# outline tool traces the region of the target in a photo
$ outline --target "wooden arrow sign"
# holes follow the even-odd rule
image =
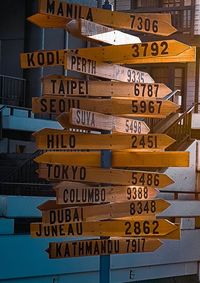
[[[130,97],[155,98],[162,98],[169,94],[172,90],[165,85],[160,83],[131,83],[108,81],[90,81],[71,78],[63,76],[58,76],[54,75],[43,78],[43,95],[50,95],[69,96],[98,97]]]
[[[91,129],[115,131],[115,132],[124,133],[129,134],[127,133],[140,134],[145,134],[149,133],[150,129],[143,121],[132,119],[107,115],[95,112],[72,108],[71,107],[70,113],[63,113],[57,117],[58,122],[66,129],[75,128]]]
[[[154,81],[148,73],[136,70],[131,68],[127,68],[122,66],[95,61],[90,59],[78,56],[74,54],[67,54],[68,50],[64,49],[62,50],[49,50],[39,51],[28,53],[24,53],[20,54],[20,58],[21,68],[33,68],[50,66],[54,66],[65,65],[65,69],[103,78],[125,82],[144,83],[154,83]]]
[[[179,106],[172,102],[168,100],[156,100],[154,99],[150,100],[146,100],[126,98],[99,99],[87,98],[67,97],[53,96],[45,96],[41,97],[32,97],[32,109],[33,113],[40,113],[59,114],[65,112],[69,112],[71,108],[76,108],[84,110],[106,114],[126,115],[129,116],[140,117],[163,118],[172,113],[178,110]],[[86,115],[81,112],[80,115]]]
[[[147,167],[152,168],[158,167],[162,168],[169,167],[189,167],[189,152],[156,152],[158,151],[146,152],[140,151],[136,152],[118,151],[114,151],[112,154],[112,168],[123,167]],[[101,167],[101,153],[98,151],[93,151],[89,152],[48,152],[41,155],[35,158],[34,160],[39,163],[45,163],[58,164],[78,166]]]
[[[120,29],[125,29],[142,32],[166,36],[172,34],[177,30],[171,25],[171,21],[168,21],[169,17],[161,14],[143,14],[141,15],[136,13],[132,14],[125,13],[106,10],[104,9],[92,8],[85,6],[81,6],[77,4],[71,4],[64,2],[54,1],[51,3],[47,0],[40,1],[39,13],[53,15],[57,18],[57,17],[61,17],[73,19],[77,19],[81,18],[104,25],[109,26]]]
[[[175,40],[164,40],[162,41],[146,42],[142,43],[113,46],[96,47],[88,48],[82,48],[74,50],[78,55],[88,58],[92,60],[108,62],[117,63],[123,63],[123,62],[131,64],[144,63],[160,63],[160,61],[165,62],[172,62],[169,60],[180,60],[176,62],[185,62],[189,59],[189,62],[195,62],[195,48],[182,43]],[[187,52],[191,53],[191,59],[189,56],[185,56],[185,51],[187,55]]]
[[[104,221],[90,222],[74,223],[55,225],[44,225],[41,223],[31,223],[30,228],[31,236],[35,238],[63,237],[89,236],[100,236],[123,237],[143,237],[160,238],[158,237],[168,238],[168,234],[175,231],[179,228],[175,224],[168,221],[168,220],[161,219],[159,220],[141,220],[137,221],[119,220]]]
[[[49,247],[47,251],[50,259],[68,258],[86,256],[92,256],[103,255],[116,254],[137,253],[152,252],[158,249],[162,244],[161,240],[155,239],[140,238],[132,239],[134,238],[129,239],[119,238],[111,238],[109,239],[94,239],[74,241],[58,242],[53,242],[49,243]]]
[[[143,200],[152,199],[157,196],[158,190],[152,187],[142,186],[104,186],[102,187],[88,186],[82,183],[64,181],[55,186],[54,189],[56,192],[56,203],[60,205],[65,204],[73,204],[73,205],[102,203],[109,202],[122,202],[136,200]]]
[[[27,18],[27,20],[41,28],[66,28],[67,23],[68,23],[72,20],[70,19],[59,17],[60,18],[50,15],[49,15],[37,13]]]
[[[143,200],[133,201],[105,204],[86,206],[69,207],[69,205],[57,205],[55,200],[50,200],[44,203],[38,207],[42,212],[42,222],[49,225],[62,224],[66,223],[91,221],[104,220],[116,218],[130,217],[146,219],[154,219],[155,215],[163,211],[168,208],[170,204],[164,200],[158,199],[153,200]]]
[[[95,168],[79,166],[73,166],[57,164],[51,164],[39,164],[39,170],[38,168],[39,177],[49,180],[60,181],[68,181],[85,182],[110,184],[119,185],[147,186],[155,187],[158,188],[162,188],[169,185],[175,182],[168,176],[164,174],[153,172],[130,170],[111,169]],[[35,161],[40,163],[41,157],[39,161],[36,157]]]
[[[163,150],[167,147],[175,142],[175,140],[168,136],[164,134],[138,134],[134,135],[124,134],[100,134],[80,133],[75,133],[64,130],[50,129],[46,128],[34,133],[37,148],[42,149],[47,149],[51,150],[60,149],[64,150],[69,149],[120,149],[143,150]]]

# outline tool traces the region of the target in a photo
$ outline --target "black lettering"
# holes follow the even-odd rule
[[[65,245],[65,251],[64,255],[65,257],[70,256],[70,252],[69,245],[67,242]]]
[[[53,166],[52,164],[47,164],[48,174],[48,178],[52,177],[51,176],[51,170]]]
[[[51,80],[52,85],[53,83],[52,88],[52,92],[54,95],[55,91],[55,88],[56,80]]]
[[[75,65],[77,60],[75,59],[78,59],[74,56],[71,56],[71,69],[73,70],[74,69],[74,65]]]
[[[61,257],[62,255],[61,251],[62,243],[56,243],[56,257]]]
[[[63,192],[63,200],[66,204],[68,201],[68,191],[66,188]]]
[[[54,210],[50,210],[49,217],[50,224],[54,224],[56,221],[56,212]]]
[[[93,21],[92,10],[93,9],[89,8],[86,18],[86,20],[91,21]]]
[[[50,110],[51,113],[56,113],[56,99],[50,99],[49,102],[50,106],[49,104]]]
[[[73,4],[66,3],[66,17],[72,18],[73,16]]]
[[[61,94],[65,94],[64,84],[62,80],[60,82],[58,93]]]
[[[49,0],[48,0],[47,3],[46,12],[52,14],[56,13],[55,12],[55,1],[51,1],[51,4]]]
[[[52,135],[48,134],[47,137],[47,148],[50,149],[48,148],[53,148],[54,146],[54,136],[51,134]]]
[[[81,167],[80,170],[80,180],[85,180],[86,176],[86,168],[85,167]]]
[[[43,66],[45,62],[44,53],[39,52],[37,55],[37,57],[38,65]]]
[[[34,53],[28,53],[27,56],[27,62],[28,66],[35,66],[35,63],[33,57],[34,57]]]
[[[77,82],[75,81],[71,81],[71,94],[75,93],[73,92],[77,87]]]
[[[41,107],[40,111],[43,112],[47,112],[47,108],[48,110],[47,105],[47,100],[45,98],[41,98],[40,101]]]
[[[77,110],[76,113],[76,123],[79,124],[80,124],[81,121],[80,118],[81,111],[79,110]]]
[[[60,2],[57,13],[57,15],[59,15],[63,16],[64,15],[63,11],[62,2]]]
[[[69,179],[68,174],[68,172],[69,166],[62,165],[62,179]]]
[[[43,225],[39,224],[39,229],[40,230],[36,231],[36,236],[40,237],[42,234],[42,226]]]
[[[47,65],[53,65],[54,63],[54,56],[53,52],[47,52]]]

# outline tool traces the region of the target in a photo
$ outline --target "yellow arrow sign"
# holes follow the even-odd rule
[[[116,151],[112,153],[112,168],[123,167],[147,167],[152,168],[159,167],[163,168],[168,167],[189,167],[189,152],[156,152],[158,151],[146,152],[141,151],[135,152],[120,151]],[[35,158],[34,160],[39,163],[45,163],[60,164],[67,165],[65,164],[76,166],[80,166],[101,167],[101,153],[98,151],[92,151],[90,152],[48,152],[41,155]]]
[[[54,75],[52,76],[48,76],[43,79],[43,94],[48,95],[73,96],[100,97],[130,97],[155,98],[162,98],[172,92],[166,85],[159,83],[131,83],[108,81],[90,81],[71,78],[63,76],[58,76]]]
[[[94,134],[75,133],[62,130],[50,129],[46,128],[48,129],[43,129],[35,133],[34,134],[36,145],[39,149],[64,149],[62,150],[71,149],[120,149],[143,150],[163,150],[175,142],[175,140],[168,136],[164,134],[139,134],[133,135],[125,134],[104,134],[100,135]]]
[[[110,202],[120,202],[136,200],[143,200],[152,199],[157,196],[158,190],[154,188],[145,186],[106,186],[102,187],[88,186],[84,184],[75,182],[70,182],[64,181],[55,186],[54,189],[56,192],[56,201],[58,205],[65,204],[71,204],[75,205],[82,204],[86,204],[90,203],[90,204]]]
[[[32,97],[32,111],[35,113],[40,113],[59,114],[65,112],[69,112],[71,108],[79,108],[73,111],[73,115],[76,117],[79,113],[80,118],[77,117],[76,119],[81,121],[83,116],[88,116],[88,123],[84,123],[90,127],[93,124],[91,120],[92,116],[91,114],[89,120],[89,112],[86,111],[93,111],[108,114],[124,115],[138,117],[148,117],[163,118],[172,113],[177,111],[179,106],[172,102],[168,100],[148,100],[125,98],[98,99],[88,98],[83,98],[51,96],[45,96],[43,97]]]
[[[41,28],[66,28],[67,22],[68,24],[71,20],[66,18],[58,17],[60,18],[50,15],[48,15],[37,13],[27,18],[27,20],[36,25],[40,27]]]
[[[90,222],[74,223],[55,225],[44,225],[41,223],[31,223],[30,228],[31,236],[35,238],[61,237],[87,236],[95,236],[132,237],[156,237],[158,238],[162,236],[163,238],[168,237],[167,235],[174,231],[178,230],[179,227],[172,223],[167,220],[162,219],[160,220],[142,220],[138,221],[118,220],[104,221]]]
[[[168,208],[170,204],[164,200],[160,199],[156,199],[154,200],[143,200],[133,201],[105,204],[86,206],[69,207],[69,205],[57,205],[55,200],[50,200],[44,203],[38,207],[42,212],[42,222],[49,225],[62,224],[66,223],[92,221],[103,220],[117,218],[130,217],[146,219],[155,218],[155,215],[163,211]]]
[[[159,188],[167,186],[175,182],[169,177],[167,175],[155,172],[137,171],[129,170],[111,169],[95,168],[79,166],[73,166],[57,164],[39,164],[38,174],[40,178],[44,178],[50,180],[87,182],[96,183],[106,183],[119,185],[148,186]],[[35,159],[36,162],[40,162],[41,157],[40,160]]]
[[[87,111],[79,109],[71,109],[69,113],[63,113],[57,117],[58,122],[66,129],[76,128],[80,129],[96,129],[107,130],[126,134],[130,133],[137,134],[147,134],[150,130],[148,126],[142,121],[128,118],[118,117],[103,114],[95,112]]]
[[[111,11],[103,9],[92,8],[85,6],[81,6],[77,4],[71,4],[64,2],[53,1],[52,3],[46,0],[41,0],[40,3],[39,12],[43,14],[53,15],[56,17],[62,17],[66,18],[77,19],[82,18],[94,22],[108,26],[121,29],[125,29],[154,34],[161,35],[169,35],[175,32],[177,30],[172,26],[170,21],[166,22],[170,17],[156,14],[143,14],[141,15],[136,13],[132,14]]]
[[[99,240],[99,239],[73,241],[59,242],[53,242],[49,243],[49,247],[47,251],[50,259],[68,258],[86,256],[90,256],[105,255],[114,254],[137,253],[152,252],[158,249],[163,243],[157,239],[138,238],[134,239],[133,238],[129,239],[119,238],[111,238],[109,239],[103,239]]]
[[[94,47],[90,48],[82,48],[74,50],[78,55],[88,58],[92,60],[102,61],[116,63],[122,63],[124,62],[132,64],[139,63],[141,59],[143,63],[159,63],[161,59],[163,63],[166,59],[166,62],[170,62],[170,59],[176,60],[177,56],[180,63],[183,60],[184,63],[187,58],[187,61],[189,57],[185,57],[185,51],[191,50],[190,51],[193,56],[191,57],[189,62],[195,62],[195,48],[182,43],[175,40],[165,40],[161,41],[148,42],[115,46]]]
[[[78,56],[74,54],[67,54],[68,50],[62,49],[64,50],[60,50],[46,51],[47,50],[28,53],[24,53],[20,54],[20,62],[22,68],[33,68],[51,66],[65,65],[65,69],[81,73],[90,75],[124,82],[147,83],[153,83],[154,81],[148,73],[129,68],[124,67],[117,65],[99,62],[86,58]]]

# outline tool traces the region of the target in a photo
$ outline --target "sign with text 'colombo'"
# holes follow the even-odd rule
[[[57,205],[55,200],[50,200],[42,204],[38,207],[42,212],[42,223],[45,224],[51,225],[67,223],[91,221],[111,219],[116,218],[130,217],[146,219],[154,219],[155,215],[167,209],[170,205],[167,201],[160,199],[153,200],[144,200],[130,201],[114,203],[95,205],[87,206],[83,206],[69,207],[69,205]]]
[[[58,242],[53,242],[49,243],[49,247],[47,250],[50,259],[69,258],[73,257],[90,256],[105,255],[114,254],[137,253],[152,252],[158,249],[162,244],[161,240],[156,239],[140,238],[111,238],[109,239],[94,239],[74,241]]]
[[[77,4],[73,4],[64,2],[43,0],[40,2],[39,13],[44,14],[53,15],[56,17],[61,17],[73,19],[78,19],[82,18],[92,22],[95,22],[104,25],[109,26],[120,29],[125,29],[142,32],[154,34],[159,35],[163,35],[167,36],[175,32],[176,30],[171,24],[170,17],[160,14],[143,14],[141,15],[137,13],[133,14],[118,12],[102,9],[95,8],[91,8],[86,6],[81,6]]]
[[[37,148],[42,149],[47,149],[51,150],[60,149],[66,150],[67,149],[120,149],[143,150],[163,150],[176,141],[168,136],[164,134],[137,134],[133,135],[127,134],[100,134],[80,133],[75,133],[64,130],[48,129],[46,128],[34,133],[35,140]]]
[[[154,188],[145,186],[102,186],[104,187],[87,186],[86,184],[75,182],[69,182],[65,181],[61,182],[54,187],[54,189],[56,192],[56,203],[60,205],[63,204],[73,204],[73,205],[102,203],[109,202],[122,202],[136,200],[145,200],[152,199],[157,196],[158,190]]]
[[[63,237],[92,236],[100,236],[123,237],[149,237],[153,238],[155,237],[170,238],[170,233],[174,232],[181,228],[175,224],[163,219],[158,220],[136,220],[138,221],[130,220],[118,220],[102,221],[71,223],[67,224],[51,225],[44,225],[41,223],[31,223],[30,228],[31,236],[35,238]]]
[[[66,129],[76,128],[81,129],[94,129],[114,131],[115,132],[129,134],[145,134],[149,133],[150,130],[148,126],[142,121],[134,119],[119,117],[112,116],[90,111],[88,111],[74,108],[70,110],[70,113],[63,113],[57,117],[57,121]],[[72,122],[72,114],[78,115],[77,119],[74,120],[73,125]],[[86,119],[84,122],[82,118]]]
[[[120,151],[112,151],[112,160],[111,165],[113,168],[122,167],[145,167],[150,168],[159,167],[163,168],[168,167],[189,167],[189,152],[174,152],[170,151],[164,152],[153,151],[149,152],[143,151],[134,152]],[[61,164],[63,165],[78,166],[101,167],[101,151],[96,151],[86,152],[80,151],[82,152],[47,152],[35,158],[34,160],[39,163]]]
[[[48,76],[43,78],[43,95],[50,95],[71,96],[102,97],[129,97],[154,98],[162,98],[172,92],[167,86],[161,83],[130,83],[111,81],[92,81],[77,79],[73,79],[68,77],[62,76],[58,76],[54,75],[52,76]]]
[[[125,67],[117,65],[100,62],[95,61],[90,59],[78,56],[75,54],[67,54],[68,50],[62,49],[64,50],[43,51],[39,51],[28,53],[24,53],[20,54],[20,62],[22,68],[35,68],[40,67],[51,66],[64,65],[65,69],[85,74],[124,82],[145,83],[154,83],[154,81],[148,73],[130,68]]]
[[[49,180],[60,181],[90,182],[93,183],[107,183],[117,185],[147,186],[155,187],[158,188],[162,188],[169,185],[175,183],[170,177],[165,174],[154,172],[150,172],[144,171],[112,169],[95,168],[80,166],[73,166],[58,164],[52,164],[46,163],[48,164],[39,164],[39,170],[38,168],[39,177]],[[37,162],[39,160],[34,160]]]
[[[117,63],[123,63],[123,62],[131,64],[150,63],[160,63],[160,61],[168,63],[172,61],[171,60],[179,62],[195,62],[195,48],[182,43],[175,40],[165,40],[161,41],[148,42],[115,46],[94,47],[88,48],[82,48],[74,50],[76,54],[92,60],[108,62]],[[188,55],[191,54],[191,59]]]
[[[86,98],[51,96],[45,96],[41,97],[32,97],[32,109],[33,113],[40,113],[59,114],[65,112],[69,112],[71,108],[77,108],[83,110],[98,112],[105,114],[125,115],[137,117],[146,117],[163,118],[174,112],[178,110],[179,106],[172,102],[168,100],[154,99],[143,99],[135,98],[137,99],[129,98],[118,98],[104,99]]]

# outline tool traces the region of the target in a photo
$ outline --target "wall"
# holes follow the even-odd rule
[[[196,35],[200,35],[200,0],[196,0],[195,11],[194,27],[194,34]]]
[[[192,63],[188,63],[187,66],[187,94],[186,109],[187,109],[194,103],[195,89],[195,72],[196,64]]]

